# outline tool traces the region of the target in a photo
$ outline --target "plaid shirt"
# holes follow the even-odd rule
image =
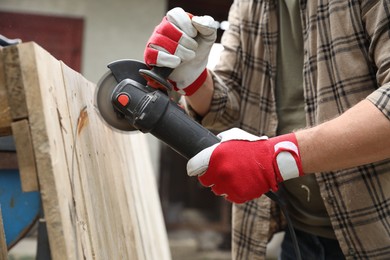
[[[305,108],[308,125],[312,126],[333,118],[342,113],[360,101],[367,98],[390,120],[390,2],[377,0],[351,0],[345,1],[317,0],[300,0],[300,4],[304,43],[304,67],[303,71]],[[213,73],[215,89],[210,111],[202,120],[203,125],[218,132],[235,126],[257,135],[274,136],[278,125],[275,102],[275,82],[277,70],[278,18],[277,10],[277,0],[235,0],[229,14],[230,26],[221,40],[225,48],[221,55],[220,61]],[[390,259],[390,160],[380,162],[361,166],[356,168],[328,173],[316,173],[316,178],[338,240],[347,259]],[[241,205],[233,205],[233,259],[263,259],[267,243],[273,233],[281,228],[282,219],[276,205],[264,196],[260,198]]]

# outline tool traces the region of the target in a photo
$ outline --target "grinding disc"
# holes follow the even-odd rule
[[[107,71],[103,76],[98,83],[95,92],[95,104],[101,116],[106,123],[111,127],[113,127],[119,130],[126,131],[131,131],[136,130],[125,118],[120,116],[115,110],[111,102],[112,98],[112,94],[114,90],[118,83],[111,71]]]
[[[117,85],[125,79],[130,79],[138,84],[147,88],[147,81],[140,73],[140,71],[148,71],[149,69],[147,65],[140,61],[128,59],[113,61],[107,66],[111,69],[104,74],[98,83],[95,93],[95,104],[103,120],[110,126],[123,131],[132,131],[137,129],[133,127],[130,121],[116,111],[112,103],[112,95]]]

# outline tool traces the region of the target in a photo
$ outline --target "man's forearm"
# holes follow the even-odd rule
[[[208,112],[210,108],[212,98],[214,90],[214,84],[210,73],[209,72],[205,82],[204,83],[194,94],[190,96],[186,96],[186,100],[190,106],[194,109],[197,114],[201,116],[205,116]]]
[[[297,131],[296,136],[300,149],[303,169],[306,174],[316,172],[338,170],[365,164],[385,159],[390,158],[390,122],[369,100],[364,100],[359,103],[338,117],[314,127]],[[210,72],[207,79],[200,89],[191,96],[187,96],[186,100],[197,113],[198,115],[202,116],[206,115],[209,111],[214,90],[214,85]]]
[[[369,100],[364,100],[340,116],[334,119],[312,128],[298,131],[296,133],[297,140],[300,148],[303,170],[305,173],[309,173],[343,169],[390,158],[390,122]]]

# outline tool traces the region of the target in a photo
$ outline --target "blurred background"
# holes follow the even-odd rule
[[[196,15],[210,15],[222,25],[218,32],[218,43],[224,27],[232,0],[195,0],[191,1],[169,0],[55,0],[0,0],[0,34],[10,38],[19,38],[24,42],[35,41],[53,55],[94,83],[106,72],[108,63],[120,59],[132,59],[143,60],[143,53],[145,45],[154,28],[169,9],[179,6]],[[152,162],[158,184],[162,207],[170,242],[173,259],[230,259],[230,216],[231,205],[200,186],[195,178],[187,177],[185,169],[186,161],[152,136],[148,136]],[[16,245],[10,252],[10,259],[33,259],[36,245],[34,238],[37,231],[33,228],[28,237]],[[210,67],[214,66],[221,48],[217,43],[210,56]]]

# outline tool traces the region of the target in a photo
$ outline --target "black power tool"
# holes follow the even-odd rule
[[[177,152],[186,158],[189,159],[202,150],[220,141],[215,135],[188,116],[182,108],[167,95],[167,91],[172,87],[167,78],[173,69],[167,68],[155,67],[151,69],[142,62],[134,60],[119,60],[108,65],[109,70],[101,79],[97,85],[95,99],[97,107],[103,119],[111,126],[122,131],[128,131],[139,130],[144,133],[150,133],[165,143]]]
[[[173,69],[156,67],[151,69],[142,62],[134,60],[119,60],[108,65],[109,70],[101,79],[97,85],[95,97],[96,104],[101,116],[111,126],[122,131],[130,131],[139,130],[144,133],[150,133],[165,143],[188,160],[202,150],[219,142],[219,138],[188,116],[180,106],[169,98],[167,91],[171,89],[171,84],[166,80]],[[276,193],[270,191],[264,194],[279,204],[286,218],[293,240],[294,247],[297,259],[301,259],[300,251],[298,245],[295,233],[284,202],[281,199]]]

